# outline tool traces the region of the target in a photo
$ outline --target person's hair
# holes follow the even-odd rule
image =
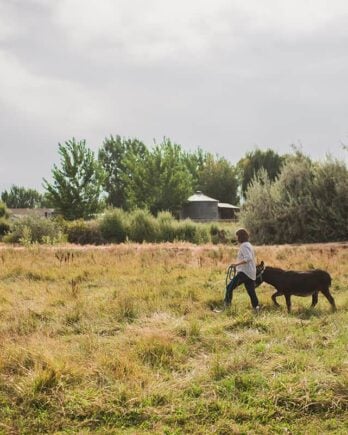
[[[241,228],[236,231],[236,235],[239,242],[241,243],[245,242],[249,240],[249,235],[247,231],[243,228]]]

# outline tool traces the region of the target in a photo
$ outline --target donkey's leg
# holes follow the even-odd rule
[[[311,306],[312,308],[316,306],[318,301],[318,291],[315,291],[312,296],[312,302]]]
[[[336,305],[334,299],[331,294],[329,290],[329,288],[326,288],[321,290],[322,292],[329,302],[331,304],[333,311],[335,311],[337,310]]]
[[[291,311],[291,298],[290,294],[286,293],[287,294],[284,294],[286,300],[287,310],[289,314]]]
[[[271,297],[274,303],[277,307],[280,307],[280,304],[277,302],[276,298],[281,295],[284,293],[282,293],[277,290]]]

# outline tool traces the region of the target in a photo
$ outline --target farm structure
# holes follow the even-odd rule
[[[228,203],[220,203],[218,200],[205,195],[200,191],[198,191],[185,201],[180,214],[180,218],[183,219],[189,218],[198,221],[221,220],[236,220],[240,208]]]

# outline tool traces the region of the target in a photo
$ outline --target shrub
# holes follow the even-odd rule
[[[176,236],[176,225],[177,223],[173,216],[170,212],[161,212],[157,214],[158,232],[157,241],[161,242],[173,242]]]
[[[151,215],[149,211],[138,209],[131,213],[130,217],[129,234],[129,240],[140,243],[145,242],[154,242],[157,240],[158,232],[158,225],[156,219]]]
[[[6,234],[10,231],[10,226],[9,221],[3,218],[0,218],[0,237]]]
[[[14,222],[10,232],[4,237],[4,241],[11,243],[22,243],[26,244],[35,243],[57,243],[63,241],[63,236],[60,227],[53,221],[49,219],[31,216],[26,216]]]
[[[69,243],[74,243],[83,245],[86,244],[92,244],[96,245],[103,244],[105,241],[103,237],[99,227],[96,221],[89,221],[77,220],[67,224],[67,235]]]
[[[196,227],[195,234],[193,241],[193,243],[199,244],[203,244],[208,243],[211,241],[211,236],[210,238],[209,230],[207,226],[199,225],[199,223]]]
[[[198,223],[195,223],[188,219],[184,220],[185,221],[178,222],[176,229],[176,238],[177,240],[189,242],[197,244],[208,243],[211,239],[209,232],[209,227]]]
[[[8,217],[7,208],[6,210],[6,205],[2,202],[0,200],[0,218],[4,218]]]
[[[277,180],[272,184],[265,174],[259,174],[258,178],[254,179],[247,192],[247,197],[243,207],[241,217],[245,226],[251,230],[253,241],[260,244],[289,243],[323,242],[345,240],[348,236],[347,221],[348,199],[348,170],[344,163],[330,160],[318,163],[314,163],[301,154],[288,158]]]
[[[176,230],[176,240],[182,241],[193,242],[195,236],[196,226],[191,220],[187,219],[183,220],[185,221],[179,221]]]
[[[124,211],[120,209],[112,209],[107,211],[100,221],[99,224],[100,231],[104,240],[108,242],[121,243],[126,240],[126,221],[127,217]]]
[[[221,244],[219,243],[225,244],[234,242],[236,239],[234,228],[230,228],[230,224],[229,226],[224,228],[220,228],[216,223],[214,223],[209,225],[209,233],[211,237],[211,240],[213,244]]]

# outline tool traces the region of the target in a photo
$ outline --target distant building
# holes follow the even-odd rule
[[[237,215],[240,210],[240,207],[227,203],[219,203],[218,205],[219,219],[226,220],[237,220],[238,216]]]
[[[190,196],[185,202],[182,208],[180,215],[181,219],[189,218],[193,220],[237,220],[237,214],[240,210],[240,208],[231,204],[225,203],[219,203],[219,201],[213,198],[204,195],[201,191],[197,191],[194,195]]]
[[[9,208],[11,209],[7,209],[11,218],[16,219],[18,219],[29,216],[38,217],[48,218],[52,217],[54,213],[54,209],[50,208]]]

